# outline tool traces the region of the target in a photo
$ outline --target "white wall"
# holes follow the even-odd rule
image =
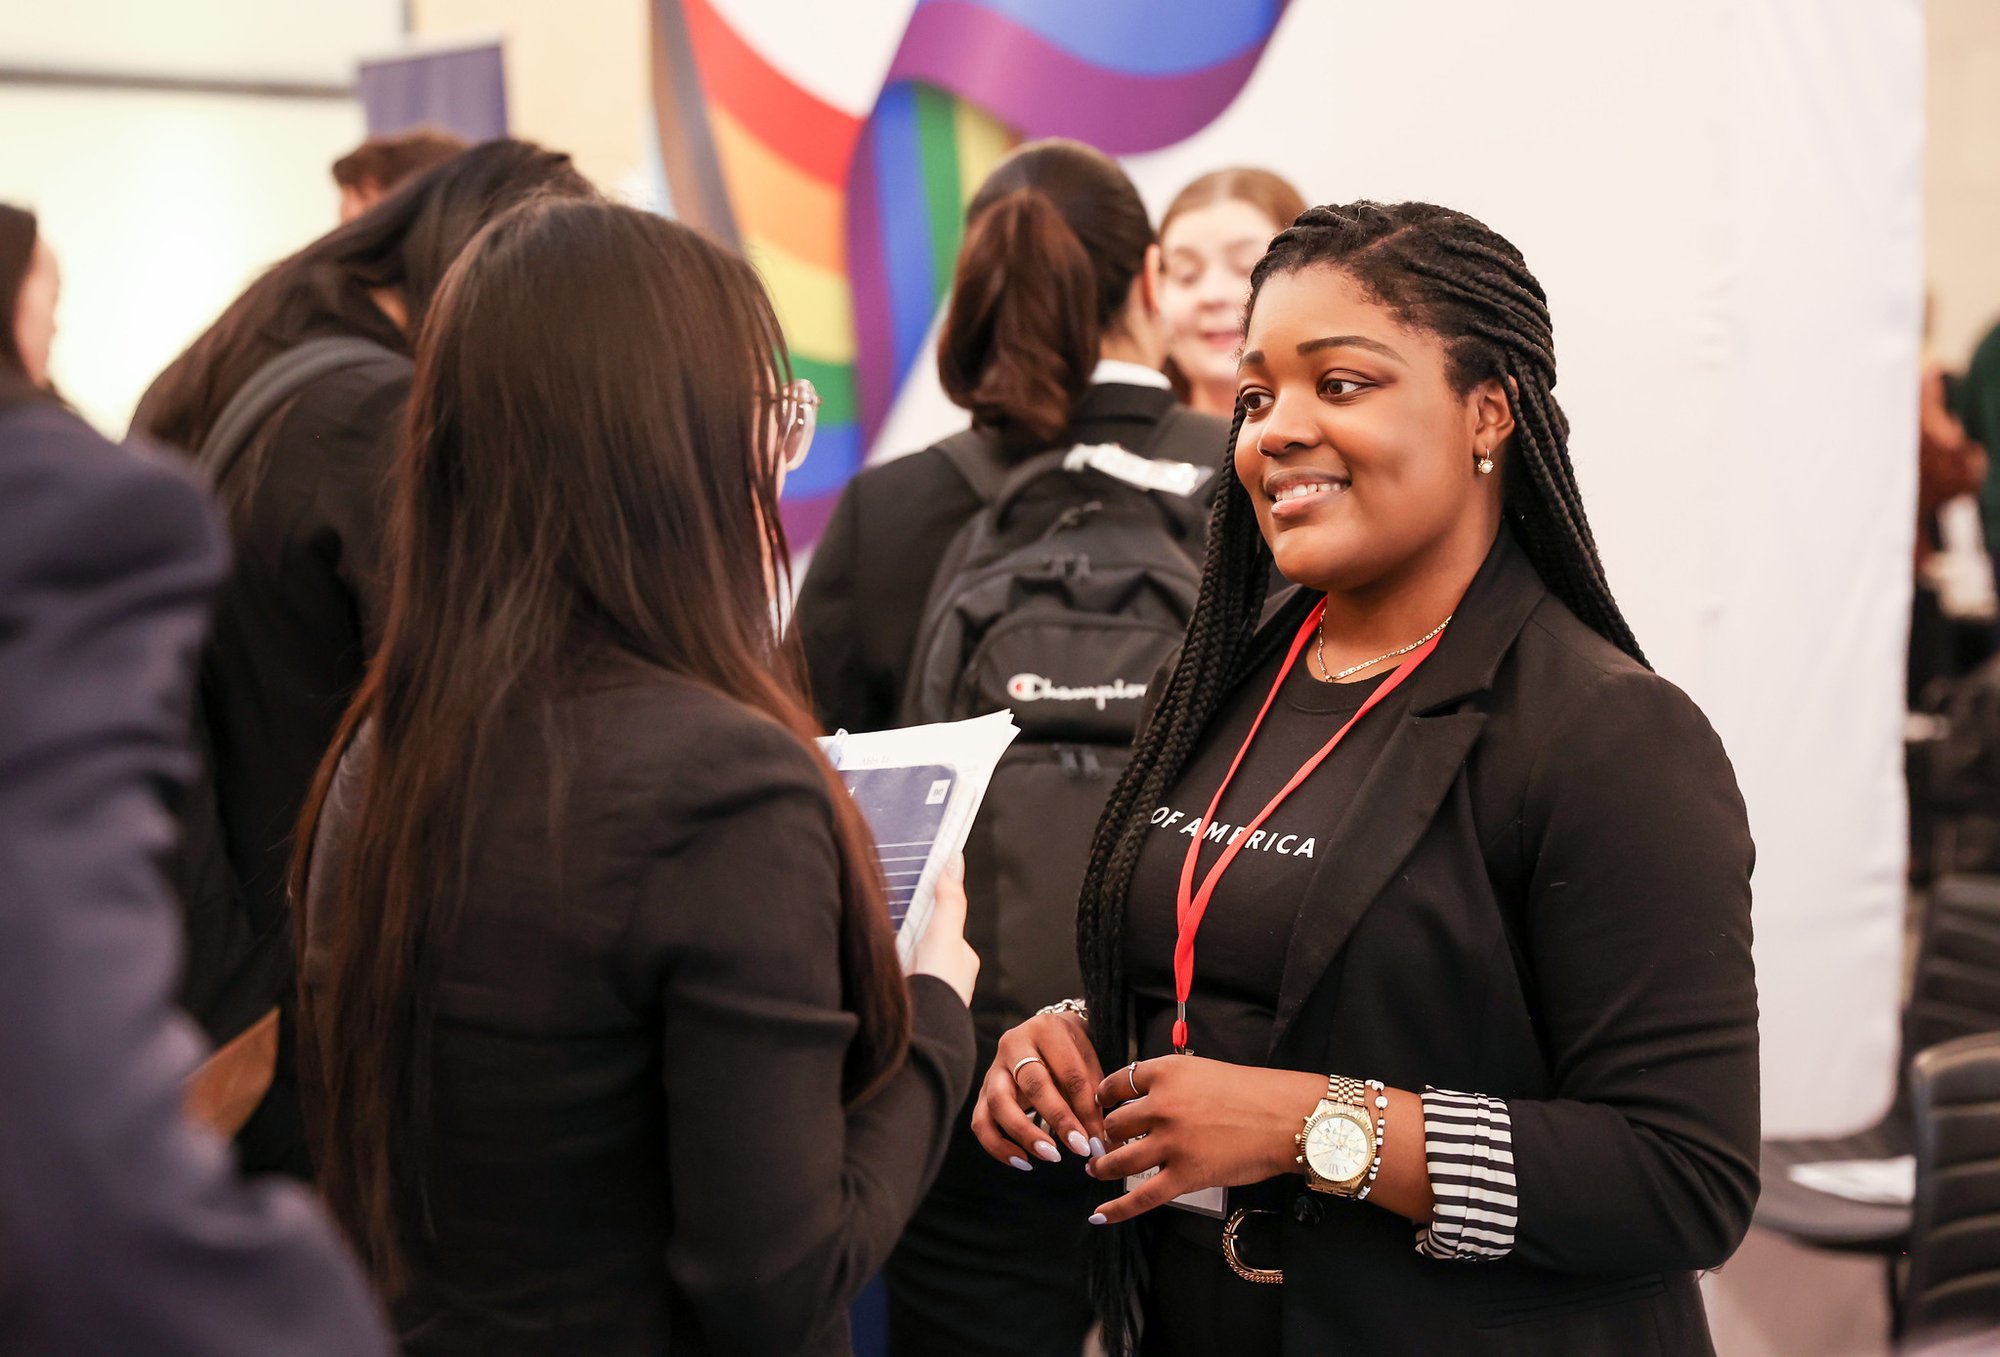
[[[55,380],[84,415],[106,432],[121,433],[144,386],[257,272],[336,224],[337,195],[327,170],[332,160],[362,139],[359,105],[223,96],[0,87],[0,127],[36,126],[37,136],[0,139],[0,199],[35,209],[64,274],[52,368]]]
[[[2000,144],[2000,5],[1990,0],[1927,0],[1927,106],[1930,124],[1925,156],[1926,272],[1935,303],[1933,342],[1941,359],[1961,368],[1987,330],[2000,321]]]
[[[144,386],[257,272],[334,225],[338,203],[328,166],[363,137],[361,109],[352,101],[0,84],[0,199],[35,209],[65,272],[53,366],[56,380],[86,416],[108,431],[122,431]],[[401,33],[401,0],[63,0],[0,0],[0,65],[161,76],[342,83],[352,80],[356,55],[394,48]]]
[[[0,62],[13,66],[263,80],[290,80],[343,84],[352,81],[354,56],[390,48],[401,37],[403,0],[0,0]]]

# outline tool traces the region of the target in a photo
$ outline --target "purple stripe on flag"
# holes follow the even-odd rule
[[[1114,155],[1150,151],[1184,139],[1204,127],[1234,99],[1260,59],[1269,36],[1217,65],[1174,77],[1124,74],[1078,59],[1006,17],[956,0],[935,0],[916,9],[887,80],[918,80],[937,85],[983,108],[1029,137],[1064,136],[1085,140]]]
[[[855,378],[861,427],[870,437],[886,417],[896,392],[890,306],[873,139],[864,134],[857,143],[847,198],[847,252],[857,346]]]

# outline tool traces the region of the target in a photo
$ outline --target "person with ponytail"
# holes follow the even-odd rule
[[[1001,1161],[1072,1133],[1096,1139],[1093,1290],[1113,1357],[1307,1353],[1710,1354],[1696,1273],[1726,1261],[1746,1231],[1758,1188],[1758,1041],[1750,914],[1753,849],[1732,767],[1707,721],[1685,694],[1652,672],[1611,591],[1571,469],[1546,296],[1516,248],[1471,216],[1426,204],[1355,203],[1305,211],[1255,266],[1225,487],[1214,505],[1198,612],[1097,831],[1077,921],[1085,994],[1005,1035],[978,1096],[974,1132]],[[1297,587],[1265,604],[1272,561]]]
[[[806,455],[815,393],[791,378],[776,318],[750,264],[656,214],[586,199],[532,202],[492,224],[446,276],[418,344],[407,441],[395,474],[388,619],[382,643],[320,769],[299,828],[291,888],[303,907],[299,1070],[320,1189],[388,1299],[407,1354],[846,1354],[846,1306],[878,1269],[936,1169],[974,1070],[967,1004],[979,963],[963,939],[964,892],[947,878],[907,979],[900,969],[875,848],[857,807],[815,745],[797,654],[774,630],[789,559],[776,507],[784,474]]]
[[[1140,194],[1114,160],[1079,142],[1051,139],[1027,143],[998,164],[968,204],[966,233],[939,339],[937,361],[942,389],[1013,463],[1054,448],[1107,443],[1145,448],[1175,402],[1162,368],[1166,350],[1158,297],[1158,247]],[[982,507],[979,495],[935,447],[866,469],[846,486],[806,571],[796,612],[816,706],[829,729],[877,730],[896,724],[923,604],[952,537]],[[1170,459],[1223,434],[1223,422],[1205,418],[1185,421],[1187,434],[1154,451]]]
[[[981,514],[995,492],[975,486],[955,453],[974,453],[995,486],[1042,453],[1110,443],[1158,461],[1209,463],[1227,428],[1221,419],[1180,409],[1161,369],[1166,350],[1158,303],[1158,249],[1140,193],[1112,159],[1080,143],[1048,139],[1024,145],[999,164],[975,194],[937,349],[943,391],[970,416],[971,429],[932,448],[862,471],[847,487],[813,556],[795,613],[817,708],[828,729],[877,730],[914,719],[907,712],[921,624],[937,588],[952,586],[967,536],[994,520]],[[892,1357],[1077,1357],[1093,1319],[1083,1279],[1084,1217],[1097,1187],[1083,1173],[1078,1141],[1001,1168],[988,1159],[962,1120],[941,1174],[885,1271]],[[1012,948],[1044,906],[1067,927],[1096,809],[1111,784],[1093,754],[1086,777],[1077,751],[1040,744],[1031,720],[989,793],[970,850],[970,931],[992,963],[973,1006],[983,1065],[1001,1032],[1078,983],[1067,947]],[[1051,475],[1033,481],[1011,531],[1026,540],[1067,513],[1088,515],[1120,490],[1094,477]],[[1074,656],[1074,632],[1061,648],[1012,654],[1019,667],[1110,682],[1102,653]],[[1164,551],[1191,581],[1207,501],[1196,496],[1174,508],[1183,530]],[[1171,644],[1183,611],[1128,677],[1141,683]],[[1051,830],[1047,805],[1068,796],[1083,804]],[[1035,762],[1055,785],[1012,781],[1012,770]],[[1143,506],[1147,531],[1167,533],[1153,505]],[[1124,737],[1103,747],[1105,759],[1124,757]],[[1106,723],[1136,718],[1136,699]],[[1056,757],[1078,771],[1064,779]]]

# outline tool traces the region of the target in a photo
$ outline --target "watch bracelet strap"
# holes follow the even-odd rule
[[[1386,1089],[1381,1081],[1373,1079],[1360,1080],[1345,1076],[1329,1075],[1325,1100],[1357,1108],[1366,1116],[1373,1114],[1375,1132],[1373,1154],[1365,1173],[1350,1195],[1353,1201],[1365,1201],[1370,1194],[1381,1169],[1383,1148],[1386,1138]]]

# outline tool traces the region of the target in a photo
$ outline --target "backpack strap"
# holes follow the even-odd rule
[[[943,454],[985,506],[1001,497],[1013,468],[1002,458],[998,437],[990,430],[972,427],[946,438],[933,446],[935,450]]]
[[[212,485],[221,485],[267,419],[282,403],[324,376],[392,355],[392,351],[373,341],[351,336],[332,336],[305,341],[272,358],[245,381],[220,414],[194,459]]]
[[[1215,466],[1217,453],[1223,448],[1216,440],[1209,418],[1177,403],[1165,410],[1152,431],[1136,451],[1145,455],[1167,454],[1174,460],[1187,462],[1208,470]]]

